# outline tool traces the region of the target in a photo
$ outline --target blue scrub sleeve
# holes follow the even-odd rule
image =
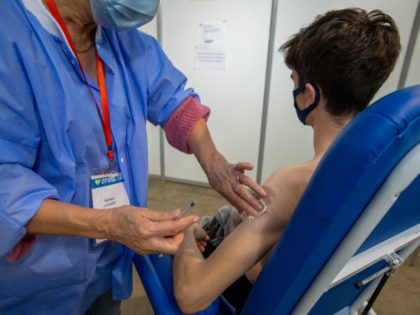
[[[0,171],[3,188],[0,193],[0,203],[2,206],[0,210],[0,244],[0,256],[9,255],[13,247],[25,236],[26,232],[25,226],[35,214],[41,205],[44,199],[49,198],[57,199],[57,193],[49,184],[33,171],[17,163],[5,163],[3,157],[0,162]],[[0,143],[0,147],[5,148],[4,143],[1,138]]]
[[[0,177],[1,181],[0,198],[0,256],[7,255],[26,233],[25,225],[34,215],[45,198],[57,198],[57,193],[55,189],[33,170],[36,164],[37,150],[40,140],[40,133],[37,118],[35,114],[33,97],[31,89],[26,76],[26,72],[20,62],[21,59],[18,52],[13,47],[4,45],[0,51],[0,146],[1,150],[0,159]]]
[[[148,120],[155,125],[159,125],[163,127],[169,118],[182,103],[190,96],[194,97],[198,102],[200,101],[198,95],[194,93],[194,90],[190,88],[186,89],[185,87],[187,80],[184,74],[175,67],[165,54],[158,43],[153,38],[149,38],[150,42],[148,43],[149,47],[147,57],[149,61],[146,72],[148,85],[147,114]],[[139,73],[144,73],[144,71]]]

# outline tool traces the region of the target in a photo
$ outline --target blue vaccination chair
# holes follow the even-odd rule
[[[374,314],[371,307],[387,279],[420,244],[420,84],[394,92],[372,104],[348,124],[330,147],[314,174],[282,236],[254,286],[241,313],[245,315],[286,314],[338,314]],[[153,255],[146,257],[136,255],[134,262],[154,310],[157,315],[182,314],[176,304],[172,289],[172,260],[169,255],[162,258]],[[238,314],[222,297],[199,314]]]

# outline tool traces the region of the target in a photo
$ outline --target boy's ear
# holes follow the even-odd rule
[[[316,92],[315,89],[311,83],[306,83],[305,86],[305,88],[302,94],[304,95],[301,98],[300,104],[304,106],[305,109],[312,105],[315,101],[316,96]]]

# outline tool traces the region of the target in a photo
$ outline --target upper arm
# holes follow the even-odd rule
[[[216,298],[231,284],[258,262],[270,249],[278,239],[292,212],[299,198],[296,187],[300,181],[291,180],[287,170],[276,174],[275,178],[268,180],[265,186],[269,194],[266,200],[268,211],[254,219],[246,219],[230,234],[206,260],[191,256],[182,262],[188,266],[188,277],[183,277],[182,273],[175,272],[175,289],[182,287],[188,299],[190,304],[196,304],[203,308]],[[175,268],[181,264],[182,257],[177,255]],[[190,289],[187,293],[186,287]]]
[[[130,62],[128,69],[138,83],[138,88],[142,90],[146,94],[147,110],[147,119],[153,124],[163,127],[170,116],[186,98],[192,95],[198,98],[192,89],[186,89],[185,87],[187,80],[186,76],[174,66],[163,50],[158,42],[152,37],[137,30],[133,30],[124,34],[125,46],[126,44],[125,53]]]

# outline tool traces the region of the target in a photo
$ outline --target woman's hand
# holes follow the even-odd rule
[[[108,238],[124,244],[138,253],[144,255],[155,253],[174,254],[178,251],[180,245],[184,237],[184,230],[198,220],[197,216],[191,215],[176,219],[180,212],[179,210],[168,212],[153,211],[146,208],[141,208],[130,206],[123,206],[109,210],[104,210],[105,213],[109,212],[108,227],[107,234]]]
[[[230,203],[241,212],[244,211],[252,216],[257,216],[262,209],[262,205],[258,199],[264,198],[267,194],[263,188],[252,179],[244,174],[246,170],[253,170],[253,165],[246,162],[238,163],[235,165],[228,163],[224,156],[218,152],[212,140],[205,120],[201,119],[196,124],[190,134],[188,140],[189,145],[207,176],[210,185],[216,190]]]
[[[224,157],[219,152],[214,159],[210,169],[206,172],[207,174],[210,185],[229,201],[239,212],[245,211],[248,215],[257,216],[263,207],[259,199],[266,197],[267,194],[263,188],[251,178],[244,174],[246,170],[252,170],[253,166],[251,163],[243,162],[238,163],[235,165],[228,163]]]

